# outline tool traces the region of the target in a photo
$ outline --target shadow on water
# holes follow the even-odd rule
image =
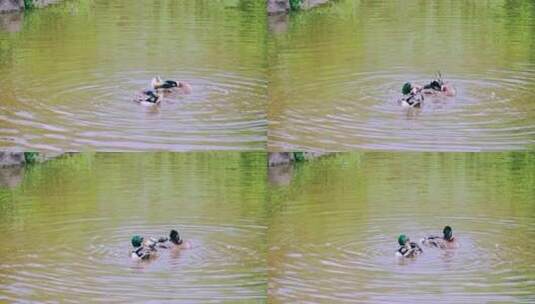
[[[20,12],[12,12],[8,13],[4,13],[0,14],[0,31],[8,32],[13,33],[19,32],[21,30],[24,14]]]
[[[14,166],[12,167],[0,168],[0,187],[13,188],[18,186],[22,182],[25,171],[24,167],[22,166]]]

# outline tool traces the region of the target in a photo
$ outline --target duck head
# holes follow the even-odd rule
[[[177,245],[178,245],[182,244],[183,240],[180,237],[178,231],[177,231],[173,229],[173,230],[170,231],[170,233],[169,237],[170,241]]]
[[[430,87],[431,89],[436,91],[440,91],[442,90],[444,86],[443,87],[442,83],[437,80],[435,80],[430,83]]]
[[[453,229],[449,226],[445,226],[443,230],[443,235],[445,240],[450,241],[453,239],[452,230]]]
[[[398,242],[400,246],[405,246],[410,240],[406,235],[402,234],[398,237]]]
[[[403,95],[407,95],[407,94],[411,93],[411,92],[413,88],[411,83],[410,82],[406,82],[402,87],[402,93]]]
[[[132,246],[135,248],[140,247],[142,244],[144,239],[143,237],[138,235],[134,235],[131,240]]]

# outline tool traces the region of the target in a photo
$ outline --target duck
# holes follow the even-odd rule
[[[420,108],[422,107],[424,102],[424,98],[423,94],[410,92],[409,94],[405,95],[398,100],[398,102],[402,107],[407,108]]]
[[[414,85],[407,81],[402,87],[402,93],[403,95],[398,101],[399,104],[404,107],[415,108],[421,108],[423,104],[424,100],[424,95],[443,96],[452,97],[456,95],[456,91],[454,87],[450,84],[444,81],[439,70],[436,75],[435,79],[429,83],[423,86],[419,85]]]
[[[131,239],[131,243],[134,248],[131,252],[130,256],[132,260],[138,261],[149,260],[153,258],[157,257],[157,251],[155,247],[149,242],[144,242],[144,238],[138,235],[134,235]]]
[[[400,247],[396,252],[396,256],[399,257],[408,258],[412,258],[417,256],[423,253],[423,250],[419,247],[417,243],[413,242],[412,243],[406,235],[402,234],[398,237],[398,242],[400,246]]]
[[[172,248],[187,249],[191,248],[191,245],[189,241],[184,241],[180,236],[177,230],[174,229],[169,232],[169,237],[162,237],[157,240],[157,243],[160,248]]]
[[[182,81],[172,80],[167,80],[163,81],[160,76],[155,76],[151,82],[151,86],[153,90],[160,91],[167,93],[172,93],[174,92],[184,94],[190,94],[192,90],[191,86],[187,83]]]
[[[443,79],[440,71],[438,71],[435,80],[431,81],[429,84],[425,85],[420,89],[424,94],[433,95],[438,95],[440,94],[444,96],[452,97],[456,95],[456,91],[454,87],[450,84],[449,83],[444,81]]]
[[[178,231],[173,229],[173,230],[170,231],[169,237],[169,241],[173,244],[175,248],[187,249],[191,248],[191,245],[189,241],[185,240],[184,240],[179,236]]]
[[[422,239],[420,241],[421,244],[430,247],[435,247],[439,248],[444,249],[456,248],[458,245],[454,236],[453,237],[453,232],[451,227],[449,226],[445,226],[443,230],[443,235],[442,237],[438,236],[429,236]]]
[[[140,103],[140,104],[148,106],[152,106],[159,105],[163,97],[163,96],[160,92],[152,90],[143,90],[143,91],[137,94],[134,98],[134,102]]]

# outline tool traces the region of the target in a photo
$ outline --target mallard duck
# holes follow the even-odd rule
[[[169,241],[176,247],[183,248],[188,249],[186,248],[191,248],[191,245],[189,241],[184,241],[179,235],[178,231],[177,231],[173,229],[173,230],[170,231],[169,237]]]
[[[159,105],[163,97],[159,92],[151,90],[144,90],[138,94],[134,97],[134,101],[140,103],[140,104],[150,106]]]
[[[447,96],[451,97],[456,95],[456,91],[454,87],[448,83],[444,81],[440,72],[441,71],[437,72],[435,80],[423,86],[417,85],[413,85],[409,82],[405,83],[402,87],[402,93],[404,96],[397,101],[403,106],[408,107],[420,108],[422,106],[424,99],[424,95],[438,95]]]
[[[396,252],[396,256],[401,257],[407,258],[411,258],[421,254],[423,251],[418,245],[418,244],[414,242],[410,242],[409,238],[403,234],[401,234],[398,238],[398,242],[400,246],[400,247]]]
[[[421,108],[423,104],[424,100],[424,96],[422,94],[418,93],[411,93],[408,95],[406,95],[402,97],[398,100],[398,102],[402,107],[413,108]]]
[[[136,235],[131,238],[131,243],[134,248],[131,253],[131,258],[134,260],[148,260],[152,258],[155,258],[157,253],[155,246],[150,243],[152,242],[144,242],[144,238],[138,235]]]
[[[443,249],[454,248],[457,246],[455,238],[452,234],[452,228],[449,226],[445,226],[443,230],[443,237],[435,236],[429,236],[422,239],[420,241],[421,244],[431,247],[437,247]]]
[[[191,248],[191,244],[187,241],[182,240],[178,232],[179,231],[172,229],[169,234],[169,237],[162,237],[157,240],[158,244],[159,247],[164,248],[177,248],[186,249]]]
[[[441,94],[445,96],[454,96],[456,95],[456,91],[454,87],[450,84],[444,81],[442,77],[440,70],[436,75],[436,79],[432,81],[428,84],[422,87],[421,91],[425,94],[431,94],[435,95],[437,94]]]
[[[171,80],[167,80],[163,81],[160,77],[161,76],[157,76],[152,79],[151,83],[151,87],[155,90],[160,90],[164,92],[169,93],[176,92],[184,94],[190,94],[192,90],[191,86],[188,83],[180,81]]]
[[[422,88],[418,86],[413,86],[409,81],[402,86],[402,92],[403,96],[399,99],[398,98],[398,102],[402,107],[417,108],[421,108],[423,104],[424,97],[421,93]]]

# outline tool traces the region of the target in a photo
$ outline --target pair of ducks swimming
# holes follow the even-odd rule
[[[144,105],[159,105],[162,99],[166,96],[170,94],[190,94],[192,90],[191,86],[185,82],[174,80],[167,80],[163,81],[159,76],[152,78],[151,85],[151,89],[144,90],[135,96],[134,101]]]
[[[444,96],[451,97],[456,95],[456,91],[454,87],[447,82],[443,81],[442,76],[438,71],[436,79],[427,84],[423,86],[417,85],[413,85],[409,82],[405,83],[402,87],[402,92],[403,96],[397,101],[402,107],[415,108],[422,108],[424,100],[424,95]]]
[[[430,247],[434,247],[442,249],[451,249],[456,248],[458,244],[453,236],[452,228],[449,226],[445,226],[443,230],[443,237],[435,236],[429,236],[420,240],[420,244]],[[411,242],[409,238],[403,234],[398,237],[398,241],[400,248],[396,252],[396,256],[400,257],[409,258],[414,257],[423,253],[422,248],[415,242]]]
[[[180,238],[178,231],[173,229],[169,232],[169,237],[161,237],[157,239],[153,238],[146,240],[142,236],[134,235],[131,240],[131,243],[134,249],[131,252],[131,258],[138,261],[143,260],[149,260],[157,257],[158,248],[165,249],[183,249],[192,248],[188,241],[184,241],[184,240]]]

